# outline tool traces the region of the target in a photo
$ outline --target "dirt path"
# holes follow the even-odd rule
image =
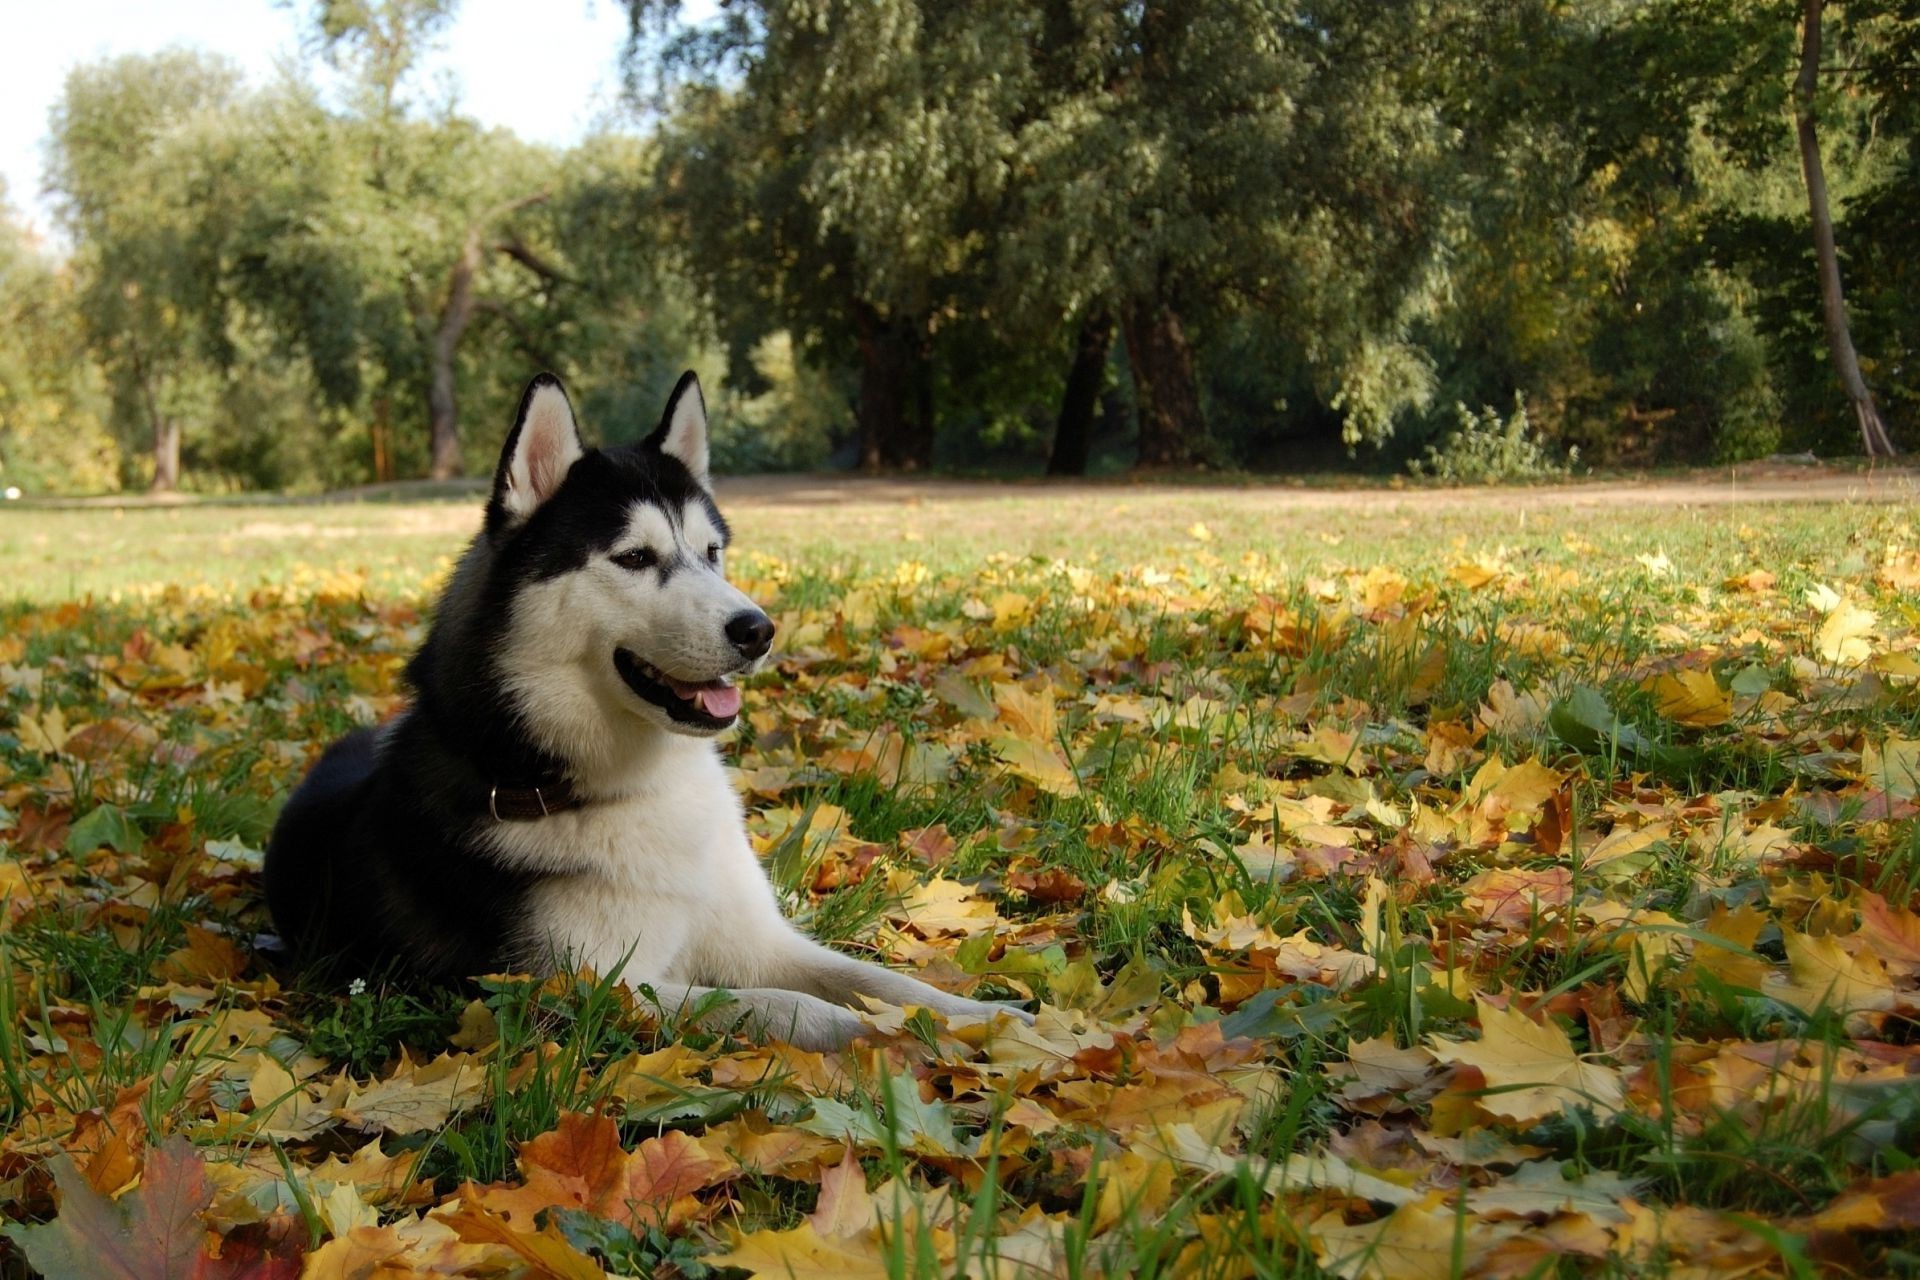
[[[1337,487],[1274,482],[1253,484],[1026,480],[1000,481],[876,478],[847,475],[771,475],[722,478],[718,493],[733,507],[828,507],[852,504],[905,504],[1056,496],[1070,501],[1103,495],[1118,501],[1197,495],[1232,505],[1281,503],[1293,509],[1379,513],[1488,506],[1575,509],[1722,505],[1753,502],[1900,503],[1920,501],[1920,468],[1883,468],[1871,473],[1802,466],[1760,464],[1673,477],[1583,482],[1541,486],[1437,488],[1367,484]]]
[[[1709,506],[1753,502],[1894,503],[1920,501],[1920,468],[1892,467],[1869,471],[1799,465],[1758,463],[1678,475],[1533,486],[1437,488],[1363,480],[1334,484],[1273,480],[1196,482],[1122,478],[1086,481],[870,477],[841,473],[758,475],[720,478],[719,494],[733,506],[811,508],[851,505],[904,505],[1031,498],[1149,500],[1195,495],[1230,505],[1279,503],[1293,509],[1377,513],[1446,510],[1485,506],[1568,509],[1655,506]],[[262,494],[220,496],[122,494],[83,498],[26,498],[16,509],[191,507],[212,505],[257,506],[469,502],[484,491],[482,480],[442,482],[402,482],[308,497]]]

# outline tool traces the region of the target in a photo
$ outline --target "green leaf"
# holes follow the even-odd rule
[[[1599,690],[1587,685],[1576,685],[1548,708],[1547,727],[1565,744],[1584,755],[1625,755],[1638,764],[1654,767],[1666,773],[1683,774],[1698,768],[1706,758],[1700,749],[1675,747],[1655,742],[1634,726],[1620,719]]]
[[[103,846],[110,847],[121,853],[132,853],[140,847],[142,837],[129,815],[118,806],[103,804],[91,810],[71,826],[65,846],[68,853],[77,856],[84,856]]]
[[[797,1127],[824,1136],[885,1149],[890,1129],[898,1148],[934,1155],[971,1155],[975,1144],[960,1140],[954,1129],[950,1105],[939,1101],[925,1102],[920,1098],[916,1081],[906,1076],[888,1076],[883,1082],[884,1118],[869,1107],[854,1106],[825,1098],[813,1099],[813,1114],[797,1122]]]

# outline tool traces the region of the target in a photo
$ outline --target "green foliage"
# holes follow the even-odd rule
[[[1539,440],[1532,428],[1523,396],[1516,395],[1512,412],[1504,416],[1490,405],[1475,411],[1462,404],[1454,405],[1459,426],[1438,445],[1428,447],[1424,458],[1409,463],[1410,472],[1453,483],[1488,483],[1563,479],[1578,459],[1577,448],[1563,460]]]
[[[79,323],[74,277],[58,265],[13,218],[0,187],[0,488],[17,487],[28,493],[65,490],[98,491],[114,488],[119,480],[117,458],[107,419],[111,407],[100,369],[72,344],[71,335]]]
[[[326,93],[294,71],[252,86],[221,60],[181,50],[78,67],[53,115],[49,175],[71,254],[59,264],[8,224],[0,252],[0,469],[26,490],[96,490],[157,479],[174,440],[185,485],[314,488],[490,466],[498,429],[530,370],[558,368],[600,439],[637,439],[681,369],[702,372],[731,470],[827,465],[1027,469],[1048,458],[1071,385],[1094,465],[1398,468],[1456,429],[1455,405],[1502,405],[1524,394],[1533,436],[1599,465],[1731,462],[1789,448],[1852,453],[1859,437],[1826,349],[1790,107],[1800,8],[1780,0],[1389,0],[1210,0],[1182,5],[1112,1],[748,0],[690,22],[670,0],[633,0],[628,69],[653,110],[643,131],[597,134],[560,153],[440,109],[417,81],[420,60],[456,15],[454,0],[312,0],[309,47],[341,77]],[[1920,424],[1920,219],[1914,202],[1920,14],[1908,0],[1833,0],[1817,102],[1856,347],[1896,442]]]

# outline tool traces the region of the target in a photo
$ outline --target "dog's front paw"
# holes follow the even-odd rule
[[[1011,1016],[1029,1027],[1035,1024],[1035,1015],[1015,1003],[978,1000],[954,996],[952,1006],[940,1010],[948,1017],[976,1018],[990,1021],[997,1015]]]

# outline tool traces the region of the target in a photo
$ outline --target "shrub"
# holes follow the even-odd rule
[[[1528,417],[1524,395],[1516,393],[1513,411],[1505,416],[1491,406],[1484,406],[1477,412],[1457,402],[1458,427],[1437,445],[1428,445],[1424,458],[1408,462],[1410,472],[1456,483],[1491,483],[1565,478],[1578,458],[1577,448],[1562,459],[1535,436]]]

